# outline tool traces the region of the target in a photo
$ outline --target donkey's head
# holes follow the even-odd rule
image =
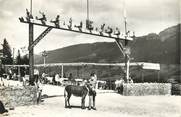
[[[88,90],[88,94],[91,96],[96,96],[96,92],[91,85],[91,84],[88,83],[84,86],[86,86]]]

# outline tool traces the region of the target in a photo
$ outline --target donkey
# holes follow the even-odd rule
[[[65,108],[70,107],[68,108],[72,107],[70,105],[70,98],[73,93],[74,96],[81,97],[82,97],[81,102],[81,108],[84,109],[85,109],[85,99],[88,93],[91,92],[92,92],[92,90],[90,86],[86,84],[86,85],[83,86],[69,85],[66,86],[64,92],[65,104]]]

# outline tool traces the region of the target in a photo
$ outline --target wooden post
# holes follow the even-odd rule
[[[158,83],[160,82],[160,71],[157,71]]]
[[[43,61],[44,67],[45,68],[46,61],[46,57],[44,55],[43,59],[44,57],[44,63]]]
[[[61,74],[61,78],[65,77],[64,76],[63,69],[63,65],[62,63]]]
[[[18,75],[21,76],[20,71],[20,67],[16,67],[18,68]]]
[[[128,57],[126,55],[126,64],[125,62],[126,66],[126,81],[128,84],[129,74],[129,66],[130,62]]]
[[[33,77],[34,73],[34,48],[30,48],[32,49],[29,48],[29,83],[31,85],[35,84],[34,83]],[[33,34],[34,36],[33,32],[33,29],[34,27],[32,23],[29,23],[29,47],[31,46],[33,42],[33,37],[34,39]]]
[[[144,73],[143,68],[141,71],[142,83],[144,82]]]
[[[32,15],[32,8],[33,2],[34,1],[30,0],[30,12]]]
[[[89,0],[87,0],[87,19],[89,22]]]
[[[81,78],[79,76],[79,66],[77,66],[77,78]]]

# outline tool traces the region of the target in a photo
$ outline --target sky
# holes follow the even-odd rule
[[[94,22],[94,26],[100,27],[100,25],[104,23],[108,26],[114,27],[119,27],[122,33],[124,30],[124,9],[126,9],[127,24],[128,30],[135,31],[136,36],[141,36],[145,35],[149,33],[158,33],[166,28],[171,26],[176,25],[180,22],[181,11],[180,10],[180,0],[89,0],[89,8],[90,19]],[[30,9],[30,0],[0,0],[0,43],[2,43],[4,38],[6,38],[11,48],[15,48],[15,53],[19,49],[23,47],[28,47],[28,24],[20,23],[18,19],[20,17],[25,17],[26,15],[25,9],[27,8]],[[46,15],[48,20],[55,19],[56,15],[60,15],[61,22],[65,21],[67,24],[70,17],[73,19],[73,23],[77,24],[81,21],[85,22],[87,14],[86,9],[86,4],[87,0],[33,0],[33,16],[40,16],[39,11],[43,11]],[[108,41],[114,41],[109,39],[81,34],[73,33],[55,29],[53,29],[47,36],[36,45],[34,50],[36,54],[45,50],[51,50],[68,46],[76,44],[85,43],[90,43]],[[46,28],[35,26],[34,29],[34,39]]]

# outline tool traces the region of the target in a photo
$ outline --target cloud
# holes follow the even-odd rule
[[[10,17],[9,18],[14,14],[10,11],[2,10],[0,10],[0,16],[1,18],[5,18],[8,17],[6,18]]]
[[[128,29],[135,31],[137,35],[144,35],[151,32],[155,32],[157,33],[162,30],[170,26],[174,25],[178,23],[180,18],[179,11],[180,13],[179,0],[118,0],[89,0],[90,4],[90,19],[93,20],[96,27],[100,27],[100,24],[105,23],[113,27],[118,27],[124,32],[123,10],[125,7],[127,11]],[[0,42],[2,42],[3,38],[6,37],[12,47],[19,48],[28,45],[28,26],[19,22],[17,17],[25,16],[25,9],[30,7],[30,0],[0,0],[0,33]],[[61,21],[65,21],[68,22],[68,20],[71,16],[73,18],[73,22],[78,24],[81,21],[85,21],[86,17],[86,0],[33,0],[33,16],[40,16],[39,10],[45,12],[48,19],[54,19],[58,13],[61,17]],[[52,30],[38,45],[35,49],[36,53],[41,51],[45,49],[54,49],[70,45],[81,43],[91,43],[97,41],[109,41],[109,40],[91,36],[72,33],[56,30]],[[45,28],[35,27],[35,39]]]

